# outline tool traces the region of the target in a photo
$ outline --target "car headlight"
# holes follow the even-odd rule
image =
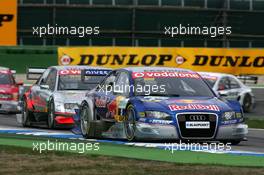
[[[55,105],[55,111],[60,112],[65,112],[64,103],[60,102],[56,102]]]
[[[76,103],[65,103],[64,106],[65,110],[66,109],[72,110],[79,107],[78,106]]]
[[[232,120],[236,118],[235,112],[225,112],[222,117],[222,119],[223,121]]]
[[[171,116],[168,114],[164,112],[154,111],[145,111],[145,117],[149,118],[153,118],[165,120],[172,120]]]
[[[235,114],[237,119],[239,119],[243,118],[243,114],[241,113],[236,112]]]

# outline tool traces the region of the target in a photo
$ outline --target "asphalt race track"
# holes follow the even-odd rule
[[[237,146],[232,146],[232,151],[244,151],[253,152],[264,153],[264,146],[263,148],[264,142],[264,130],[260,129],[249,129],[249,133],[247,138],[248,140],[249,141],[242,142]],[[32,130],[36,130],[44,132],[57,133],[62,133],[67,135],[68,134],[72,134],[72,132],[68,130],[49,130],[44,127],[32,128],[24,128],[17,122],[16,115],[1,114],[0,117],[0,129],[6,129],[4,130],[13,129],[20,130],[25,129]]]

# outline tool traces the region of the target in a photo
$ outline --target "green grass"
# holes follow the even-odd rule
[[[183,175],[189,174],[196,175],[204,174],[205,175],[217,174],[226,175],[246,175],[251,174],[258,175],[263,174],[264,168],[256,167],[243,167],[231,166],[233,167],[215,165],[211,165],[203,164],[205,165],[191,164],[173,163],[149,160],[144,160],[100,155],[86,154],[76,154],[65,152],[46,152],[42,154],[33,151],[29,148],[25,148],[14,146],[0,146],[0,174],[19,174],[23,175],[32,174],[61,174],[65,175],[76,174],[89,174],[96,175],[100,174],[115,175],[123,174],[132,175],[136,174],[141,175],[149,174],[156,175],[172,175],[176,174]]]
[[[248,127],[251,128],[255,128],[264,129],[264,120],[250,119],[247,118],[246,120],[246,124],[248,124]]]
[[[145,160],[160,161],[164,162],[179,163],[189,163],[193,164],[214,165],[235,166],[239,166],[243,167],[247,166],[260,167],[264,167],[264,157],[252,156],[245,156],[225,154],[216,154],[199,152],[183,151],[174,151],[174,153],[168,150],[152,148],[148,148],[131,146],[120,145],[112,144],[100,143],[100,149],[97,151],[94,150],[90,151],[86,151],[82,154],[89,155],[113,156],[117,157],[130,158]],[[20,136],[15,136],[12,138],[7,138],[6,135],[0,135],[0,145],[13,146],[17,146],[21,147],[30,148],[34,153],[39,151],[33,151],[33,143],[39,143],[48,142],[45,139],[37,140],[37,138],[33,139],[31,136],[27,139],[25,135],[23,138],[14,138]],[[72,143],[68,140],[59,140],[56,142],[66,142],[70,145]],[[76,153],[82,151],[67,151],[69,152]],[[41,153],[54,152],[52,151],[45,151]],[[82,142],[81,140],[76,142]]]

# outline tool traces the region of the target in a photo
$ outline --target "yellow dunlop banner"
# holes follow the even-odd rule
[[[0,0],[0,46],[3,45],[16,45],[17,43],[17,0]]]
[[[225,73],[229,73],[237,75],[242,74],[264,74],[264,49],[234,49],[212,48],[184,48],[162,47],[58,47],[58,65],[79,65],[100,66],[112,68],[116,68],[136,66],[162,66],[183,68],[190,69],[197,71],[220,72]]]

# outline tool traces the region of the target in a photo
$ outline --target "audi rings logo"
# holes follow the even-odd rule
[[[206,120],[206,116],[202,115],[190,115],[189,119],[192,121],[205,121]]]

